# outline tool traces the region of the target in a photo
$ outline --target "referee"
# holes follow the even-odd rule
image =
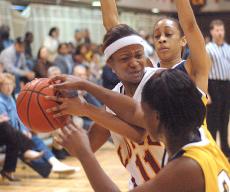
[[[225,41],[225,29],[223,21],[219,20],[213,20],[210,25],[210,32],[212,37],[212,41],[207,44],[206,48],[212,61],[212,67],[209,76],[209,84],[208,88],[209,94],[211,98],[211,103],[207,107],[207,121],[208,127],[214,139],[216,139],[216,134],[218,130],[220,134],[221,144],[221,148],[223,152],[224,152],[226,156],[230,157],[230,150],[228,144],[228,127],[230,107],[230,46]]]

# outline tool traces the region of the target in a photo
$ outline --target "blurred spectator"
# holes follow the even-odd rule
[[[48,35],[45,39],[43,45],[43,46],[47,48],[48,54],[48,61],[53,62],[57,54],[57,51],[59,43],[59,29],[56,27],[52,27],[54,28],[51,28]]]
[[[0,55],[0,63],[2,63],[4,67],[4,70],[11,73],[15,75],[16,79],[16,88],[15,92],[18,93],[20,90],[20,81],[23,79],[28,80],[26,81],[32,80],[35,76],[34,72],[30,71],[26,63],[24,51],[24,40],[20,37],[18,37],[15,42],[14,44],[2,51],[2,52]]]
[[[93,53],[91,57],[92,57],[89,65],[90,73],[89,80],[98,84],[102,84],[101,79],[102,70],[101,69],[100,59],[100,55],[96,53]]]
[[[104,87],[111,90],[117,85],[120,81],[117,76],[112,70],[109,66],[105,65],[103,68],[102,76],[102,80],[103,86]]]
[[[72,58],[72,55],[69,54],[68,44],[66,43],[61,43],[58,48],[58,54],[54,61],[54,65],[60,68],[62,73],[65,74],[72,74],[74,65],[74,62]]]
[[[75,47],[73,43],[71,42],[69,42],[68,45],[68,51],[70,55],[73,55],[75,51]]]
[[[35,63],[34,60],[32,52],[31,43],[32,45],[33,39],[34,37],[32,32],[26,32],[24,40],[25,46],[25,54],[27,66],[28,66],[30,70],[33,70],[34,68]]]
[[[5,154],[5,158],[3,168],[0,173],[2,177],[3,178],[8,180],[9,181],[20,181],[20,179],[14,176],[14,173],[16,169],[17,161],[18,157],[21,156],[25,161],[29,161],[41,158],[43,154],[43,152],[39,152],[32,150],[30,149],[32,149],[34,145],[31,139],[26,136],[19,131],[12,127],[9,122],[8,123],[9,119],[6,115],[0,114],[0,146],[6,146]]]
[[[52,132],[53,141],[52,146],[52,151],[56,158],[60,160],[64,159],[66,158],[68,154],[61,145],[58,144],[54,138],[57,137],[60,131],[58,129]],[[50,68],[49,66],[48,73],[48,78],[51,78],[58,75],[61,75],[61,69],[56,66],[51,66]]]
[[[83,37],[85,45],[86,44],[91,44],[91,40],[89,31],[90,30],[86,29],[81,33],[83,33]]]
[[[90,50],[88,50],[88,48],[86,44],[81,44],[76,48],[76,52],[80,53],[80,54],[84,60],[85,63],[89,63],[91,61],[92,51]]]
[[[58,75],[61,75],[62,74],[60,68],[56,66],[52,66],[48,68],[48,78],[50,78],[54,77]]]
[[[80,52],[80,48],[79,45],[76,49],[75,53],[73,55],[73,60],[74,58],[75,65],[80,65],[81,64],[88,65],[88,64],[84,57]]]
[[[89,70],[87,66],[83,65],[78,65],[74,67],[74,71],[73,75],[81,78],[86,80],[87,78],[88,80],[88,73],[89,75],[88,70]],[[84,91],[78,91],[78,95],[80,95],[89,103],[98,107],[102,106],[101,105],[101,104],[95,97],[88,93]],[[85,117],[81,118],[83,119],[83,128],[87,130],[88,130],[92,122],[91,120]],[[79,118],[78,116],[77,118]],[[78,120],[79,122],[79,119]],[[75,120],[74,121],[75,123]]]
[[[43,47],[41,47],[38,52],[36,64],[34,70],[35,73],[37,78],[43,78],[47,77],[47,74],[48,68],[52,66],[53,65],[52,63],[48,61],[48,53],[47,48]]]
[[[75,42],[74,43],[75,48],[76,47],[84,42],[83,35],[82,31],[81,31],[78,29],[75,30],[74,38]]]
[[[0,52],[5,49],[12,45],[14,43],[12,39],[10,39],[10,30],[9,26],[5,25],[2,25],[0,28]]]

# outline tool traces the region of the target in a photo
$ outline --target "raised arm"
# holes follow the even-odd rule
[[[181,26],[185,34],[186,38],[190,51],[190,57],[187,61],[186,68],[188,72],[198,87],[207,93],[208,83],[208,74],[211,66],[211,62],[205,48],[205,42],[202,34],[197,23],[192,9],[189,0],[176,0],[176,5]]]
[[[106,30],[107,31],[111,29],[113,27],[119,24],[118,15],[118,13],[116,5],[115,0],[100,0],[101,4],[102,15],[103,19],[103,24]]]

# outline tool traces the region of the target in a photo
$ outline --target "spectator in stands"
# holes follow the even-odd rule
[[[89,31],[90,30],[86,29],[82,31],[83,35],[84,43],[87,44],[91,44],[91,40]]]
[[[25,161],[29,161],[34,160],[40,158],[43,154],[43,152],[39,152],[32,150],[31,150],[33,145],[34,145],[31,139],[26,136],[19,131],[12,127],[8,121],[9,121],[9,117],[3,114],[0,114],[0,133],[1,131],[0,138],[0,145],[4,145],[6,146],[5,159],[3,168],[1,172],[1,175],[7,179],[11,181],[18,180],[12,175],[15,170],[18,156],[21,155],[21,156]]]
[[[54,61],[54,65],[60,68],[62,73],[65,74],[72,74],[74,65],[74,62],[72,58],[72,55],[69,54],[68,44],[66,43],[61,43],[60,45],[59,43],[58,50],[58,54]]]
[[[0,52],[5,49],[12,45],[14,43],[12,39],[10,39],[10,30],[9,26],[5,25],[2,25],[0,28]]]
[[[81,31],[78,29],[75,30],[74,38],[75,42],[74,41],[74,45],[77,49],[77,46],[83,43],[84,42],[83,38],[83,34],[82,31]]]
[[[88,50],[87,45],[85,44],[81,44],[76,48],[76,52],[80,53],[80,54],[83,58],[85,63],[88,63],[89,64],[91,60],[92,54],[91,50]]]
[[[51,170],[56,173],[64,173],[71,174],[75,172],[77,170],[79,170],[79,167],[72,167],[64,164],[57,159],[48,147],[44,144],[43,140],[39,138],[36,134],[31,132],[20,120],[17,113],[16,105],[14,100],[11,96],[14,86],[15,81],[13,75],[6,73],[2,73],[4,74],[0,74],[0,79],[2,83],[0,85],[0,114],[5,114],[9,117],[10,121],[9,122],[15,129],[19,130],[24,134],[31,138],[34,144],[33,150],[38,151],[42,151],[45,153],[44,154],[40,159],[31,161],[30,163],[26,162],[29,166],[39,173],[41,176],[46,177],[50,174]],[[4,86],[7,85],[7,89],[3,89],[2,86]]]
[[[117,76],[108,65],[106,65],[103,67],[102,76],[102,81],[103,87],[104,87],[111,90],[117,85],[120,81]]]
[[[102,73],[100,59],[100,55],[96,53],[93,52],[91,58],[91,60],[89,64],[90,73],[89,76],[89,80],[97,84],[102,84],[101,75]]]
[[[68,154],[61,145],[58,144],[54,138],[53,140],[52,147],[52,151],[56,158],[60,160],[65,159],[68,155]],[[59,67],[55,66],[51,66],[48,70],[48,78],[51,78],[58,75],[61,75],[61,71]],[[54,131],[53,131],[51,135],[52,135],[53,138],[57,137],[57,135],[61,132],[58,129]]]
[[[73,53],[73,58],[75,65],[82,65],[80,64],[87,65],[88,64],[85,60],[83,56],[81,54],[79,48],[76,48],[76,50],[74,54]]]
[[[18,37],[15,42],[14,44],[2,51],[2,52],[0,55],[0,63],[2,63],[4,67],[4,70],[15,75],[16,79],[16,88],[15,92],[18,93],[20,90],[20,80],[23,78],[29,81],[30,80],[32,80],[35,76],[34,72],[29,70],[28,65],[27,67],[25,57],[24,50],[25,52],[24,45],[24,40],[20,37]]]
[[[43,46],[47,48],[48,54],[48,61],[52,63],[57,55],[57,53],[59,42],[59,29],[56,27],[52,27],[49,32],[48,36],[46,37],[44,41]]]
[[[48,68],[49,68],[53,65],[52,63],[48,61],[48,53],[47,48],[43,47],[41,47],[38,52],[36,64],[34,70],[35,73],[37,78],[46,78],[48,76],[47,71],[48,73]]]
[[[60,68],[56,66],[52,66],[48,68],[48,71],[47,75],[48,73],[48,78],[51,78],[55,76],[60,75],[62,74]]]
[[[73,43],[71,42],[69,42],[68,45],[68,51],[70,55],[73,55],[75,51],[75,47]]]
[[[86,80],[87,78],[88,80],[89,74],[89,68],[85,65],[78,65],[74,67],[74,70],[73,75],[81,78]],[[82,96],[87,102],[95,106],[100,107],[101,105],[101,104],[95,97],[88,93],[84,91],[78,91],[78,95]],[[92,121],[89,119],[85,117],[81,118],[83,119],[83,128],[87,130],[90,128]]]
[[[0,146],[6,146],[5,154],[5,158],[3,166],[3,168],[0,173],[3,178],[8,180],[9,181],[20,181],[20,179],[14,176],[13,172],[14,173],[16,169],[17,161],[19,155],[26,161],[30,161],[41,158],[43,154],[43,152],[39,152],[32,150],[34,144],[33,144],[32,140],[11,126],[9,122],[8,123],[9,119],[6,115],[0,113]],[[7,85],[2,85],[2,88],[5,89],[7,88]]]
[[[32,32],[26,32],[25,35],[24,39],[25,47],[25,54],[27,66],[28,66],[30,70],[33,70],[34,68],[34,64],[35,64],[32,51],[31,45],[33,42],[34,37]]]

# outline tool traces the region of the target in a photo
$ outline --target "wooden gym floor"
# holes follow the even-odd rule
[[[84,172],[82,168],[80,172],[78,172],[65,178],[63,178],[56,174],[52,173],[49,178],[43,179],[35,172],[23,163],[19,162],[17,168],[15,175],[21,178],[22,180],[21,182],[9,183],[1,179],[0,184],[0,192],[4,191],[11,192],[92,192],[93,190],[90,185]],[[128,183],[129,175],[123,167],[120,162],[112,144],[107,143],[95,154],[98,160],[106,172],[121,189],[123,191],[127,191],[128,187]],[[68,157],[64,162],[70,165],[75,166],[79,166],[81,167],[80,163],[76,158]]]

